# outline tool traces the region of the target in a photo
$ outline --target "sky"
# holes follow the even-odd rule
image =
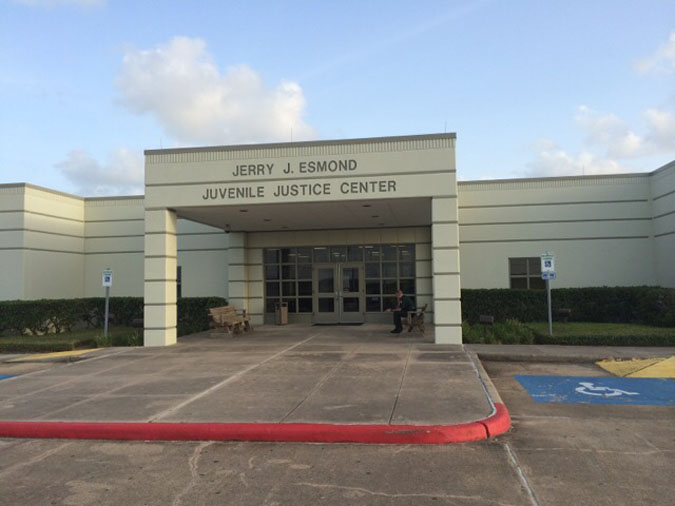
[[[675,2],[668,0],[555,1],[457,0],[228,1],[224,0],[0,0],[0,183],[26,182],[82,196],[143,194],[143,149],[371,137],[456,132],[459,180],[649,172],[675,159]]]

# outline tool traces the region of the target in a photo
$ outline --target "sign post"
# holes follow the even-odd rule
[[[550,280],[551,280],[556,278],[555,267],[555,257],[553,253],[547,252],[541,255],[541,276],[546,282],[547,297],[548,319],[549,336],[552,336],[552,308],[551,295]]]
[[[109,310],[109,296],[110,288],[112,285],[113,271],[110,269],[105,269],[102,274],[102,286],[105,287],[105,303],[104,326],[104,339],[107,340],[108,334]]]

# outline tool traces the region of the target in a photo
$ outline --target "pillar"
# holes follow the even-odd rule
[[[451,197],[434,197],[431,204],[432,210],[431,243],[434,308],[435,342],[439,344],[462,344],[461,311],[458,212],[456,196]]]
[[[167,209],[145,210],[144,301],[144,346],[166,346],[175,344],[177,340],[177,304],[176,291],[177,259],[177,238],[176,213]]]

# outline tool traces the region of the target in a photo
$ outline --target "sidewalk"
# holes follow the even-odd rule
[[[476,353],[481,360],[500,361],[546,362],[569,363],[590,363],[610,358],[619,359],[663,357],[667,357],[674,354],[674,347],[632,347],[616,346],[612,347],[602,346],[573,346],[551,345],[500,345],[466,344],[463,349]]]
[[[383,442],[444,442],[481,439],[509,429],[508,416],[480,363],[459,346],[433,344],[433,332],[391,335],[388,326],[365,325],[344,327],[262,326],[251,333],[210,338],[206,332],[181,339],[178,345],[164,348],[128,348],[115,350],[90,358],[0,381],[0,429],[0,436],[25,434],[29,437],[75,437],[83,435],[147,439],[212,439],[217,434],[226,439]]]

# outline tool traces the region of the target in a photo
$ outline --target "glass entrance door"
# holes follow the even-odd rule
[[[330,324],[345,323],[362,323],[364,319],[364,288],[363,284],[364,272],[363,264],[358,263],[340,263],[336,264],[315,264],[313,270],[314,294],[314,323]]]

